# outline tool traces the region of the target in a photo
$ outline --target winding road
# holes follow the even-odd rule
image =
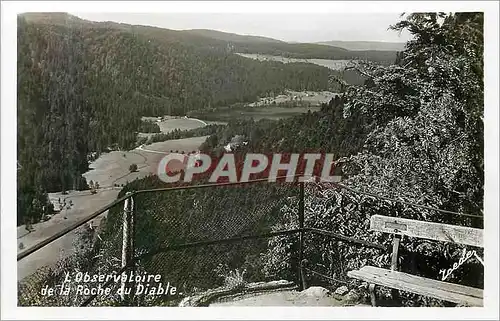
[[[157,165],[162,155],[168,154],[168,150],[179,150],[187,153],[197,149],[208,136],[173,140],[154,143],[153,147],[142,145],[131,151],[116,151],[104,154],[94,161],[91,169],[83,175],[88,181],[92,180],[102,185],[94,195],[89,190],[83,191],[71,191],[66,195],[59,193],[50,193],[51,199],[56,202],[60,198],[67,201],[72,200],[72,206],[53,215],[49,220],[33,224],[34,231],[28,233],[24,225],[17,227],[17,242],[18,252],[30,247],[59,232],[70,225],[107,205],[116,199],[121,189],[118,185],[125,184],[130,180],[143,177],[151,173],[155,173]],[[45,266],[51,266],[60,259],[69,255],[73,252],[73,241],[76,237],[76,230],[73,231],[23,259],[18,262],[18,281],[32,274],[39,268]],[[138,171],[130,172],[129,167],[132,163],[138,165]],[[92,221],[94,225],[98,225],[101,218],[107,214],[104,213]],[[206,122],[193,118],[187,118],[207,126]],[[154,148],[159,150],[147,149]]]
[[[153,150],[145,149],[144,148],[144,144],[136,148],[136,150],[140,150],[141,151],[153,153],[165,155],[169,153],[167,152],[162,152]]]

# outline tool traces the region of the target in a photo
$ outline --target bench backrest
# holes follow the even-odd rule
[[[370,223],[370,229],[374,231],[396,234],[439,241],[468,245],[478,247],[483,247],[483,230],[481,229],[460,226],[415,220],[391,217],[379,215],[372,215]]]

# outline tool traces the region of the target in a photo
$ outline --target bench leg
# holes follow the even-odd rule
[[[369,291],[370,295],[371,303],[373,307],[376,307],[376,298],[375,289],[376,285],[374,284],[369,284]]]
[[[400,300],[400,298],[399,291],[395,289],[392,289],[391,292],[392,299],[396,302]]]

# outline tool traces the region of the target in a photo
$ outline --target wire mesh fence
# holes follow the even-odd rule
[[[272,234],[292,227],[278,225],[283,215],[297,214],[299,185],[291,183],[279,183],[258,182],[250,184],[227,186],[213,186],[206,188],[168,190],[132,193],[130,198],[111,207],[97,230],[86,224],[75,229],[74,253],[60,260],[54,266],[44,267],[18,283],[18,304],[23,306],[138,305],[175,305],[183,297],[208,289],[223,285],[231,279],[231,275],[239,275],[235,279],[241,278],[240,282],[260,281],[278,276],[279,265],[274,270],[272,255],[268,250],[270,238],[286,236]],[[177,295],[156,295],[154,300],[145,295],[151,288],[132,277],[132,282],[122,282],[118,274],[125,263],[130,263],[124,271],[128,276],[158,275],[162,285],[176,288]],[[127,207],[132,215],[131,221],[125,224],[125,215]],[[298,238],[293,230],[287,237]],[[291,263],[289,258],[287,264],[298,266],[298,261]],[[129,254],[124,253],[124,247],[128,248]],[[132,296],[125,293],[131,288]],[[53,295],[49,295],[50,288],[54,290]],[[295,278],[297,275],[282,275]]]
[[[273,184],[264,181],[245,185],[219,186],[201,189],[191,189],[175,190],[164,193],[139,193],[135,198],[136,206],[135,215],[135,253],[136,257],[145,256],[136,263],[149,274],[160,274],[162,279],[182,288],[182,296],[191,295],[200,291],[220,286],[221,274],[240,273],[246,270],[245,277],[251,276],[254,280],[264,269],[262,256],[266,254],[268,242],[265,238],[243,239],[249,237],[269,234],[287,206],[298,207],[298,186],[293,184]],[[183,249],[186,245],[191,247]]]

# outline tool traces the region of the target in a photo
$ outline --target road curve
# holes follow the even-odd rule
[[[155,153],[165,155],[170,153],[166,152],[162,152],[153,150],[145,149],[143,148],[144,144],[141,145],[135,149],[138,150],[146,152]]]

